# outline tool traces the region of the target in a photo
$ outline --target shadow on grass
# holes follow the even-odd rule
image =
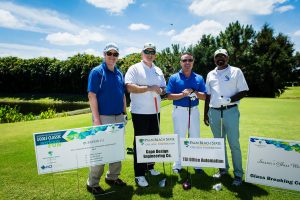
[[[265,196],[269,195],[269,193],[265,190],[261,188],[260,187],[250,183],[243,182],[241,186],[237,187],[236,186],[232,186],[233,179],[231,176],[227,175],[218,180],[218,181],[222,183],[223,185],[223,187],[225,187],[230,191],[234,193],[235,193],[236,197],[240,199],[247,200],[252,200],[253,198]]]
[[[126,186],[113,186],[108,190],[105,191],[106,194],[102,195],[96,196],[95,197],[96,200],[106,200],[116,199],[117,196],[117,199],[132,199],[133,195],[134,195],[133,190],[133,186],[128,185]]]
[[[135,192],[136,195],[141,196],[155,194],[159,194],[160,197],[168,199],[169,198],[173,198],[173,189],[176,184],[177,184],[178,180],[178,176],[173,174],[169,175],[166,176],[166,183],[165,187],[161,187],[160,188],[159,183],[165,176],[162,174],[158,176],[148,176],[147,174],[146,179],[148,180],[149,186],[144,188],[140,187],[137,188]]]

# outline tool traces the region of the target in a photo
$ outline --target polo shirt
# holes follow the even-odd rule
[[[115,66],[114,71],[110,71],[107,67],[106,63],[104,61],[101,65],[96,67],[92,69],[89,75],[88,82],[88,87],[86,91],[91,92],[96,94],[98,105],[98,110],[100,115],[113,115],[122,114],[124,107],[124,96],[125,86],[122,72]]]
[[[205,93],[206,91],[204,80],[202,76],[193,72],[192,71],[191,76],[187,78],[183,73],[181,69],[179,72],[170,76],[168,84],[166,91],[167,94],[177,94],[181,93],[184,89],[193,89],[196,91]],[[189,97],[185,97],[178,100],[173,100],[173,105],[177,106],[188,107],[189,107]],[[191,101],[191,107],[196,106],[199,104],[199,100],[197,97],[195,100]]]
[[[221,106],[218,99],[222,96],[225,97],[230,97],[241,91],[248,91],[249,89],[246,81],[242,71],[239,68],[228,65],[228,67],[222,70],[218,70],[217,67],[213,70],[208,73],[206,81],[207,94],[212,96],[210,98],[210,102],[209,106],[212,107],[217,107],[217,108],[221,107]],[[237,101],[229,104],[229,105],[238,104],[239,104],[239,101]]]
[[[131,66],[128,70],[125,75],[125,84],[134,84],[140,86],[153,86],[155,85],[161,87],[166,87],[166,82],[162,70],[158,67],[153,64],[149,67],[142,61]],[[155,92],[148,91],[143,93],[130,93],[130,97],[131,101],[130,105],[132,113],[137,114],[156,114],[156,109],[154,99],[155,96],[157,99],[158,112],[160,112],[160,105],[161,99],[159,95]]]

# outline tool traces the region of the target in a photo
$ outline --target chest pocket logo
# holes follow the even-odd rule
[[[225,81],[229,81],[230,79],[231,78],[227,75],[225,75]]]

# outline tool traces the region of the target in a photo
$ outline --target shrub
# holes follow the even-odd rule
[[[0,123],[7,123],[21,121],[23,117],[23,114],[19,112],[19,108],[17,106],[13,107],[7,106],[2,106],[4,107],[0,107]]]
[[[49,109],[46,111],[41,112],[39,116],[39,119],[47,119],[54,118],[56,115],[56,110],[51,108],[47,108]]]

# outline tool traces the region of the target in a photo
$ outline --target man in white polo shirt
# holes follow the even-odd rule
[[[154,97],[156,97],[158,106],[158,113],[160,110],[160,103],[161,99],[160,96],[165,92],[166,82],[162,71],[159,67],[155,66],[153,62],[155,58],[156,54],[156,46],[152,43],[145,43],[143,49],[141,53],[142,61],[131,66],[128,70],[125,76],[125,82],[128,92],[130,92],[132,121],[134,128],[134,136],[147,135],[159,135],[159,129],[157,119]],[[161,173],[154,170],[154,163],[137,163],[136,147],[135,142],[135,136],[134,139],[134,161],[135,181],[140,187],[144,187],[148,186],[148,182],[145,178],[145,174],[148,169],[152,176],[153,175],[158,175]],[[160,119],[159,113],[158,114]]]
[[[239,140],[239,121],[240,113],[238,107],[240,101],[246,94],[249,89],[243,74],[239,68],[231,66],[228,63],[229,57],[226,49],[217,49],[214,54],[214,61],[217,66],[215,69],[208,73],[206,81],[207,96],[206,97],[204,112],[204,123],[208,126],[209,124],[215,138],[219,138],[223,137],[226,142],[226,136],[231,150],[234,172],[234,180],[232,184],[234,186],[240,186],[242,183],[243,172],[242,165],[242,158]],[[226,169],[220,169],[218,173],[213,176],[216,178],[220,178],[228,173],[229,166],[226,149],[225,150]],[[222,127],[221,126],[221,112],[223,112]]]

